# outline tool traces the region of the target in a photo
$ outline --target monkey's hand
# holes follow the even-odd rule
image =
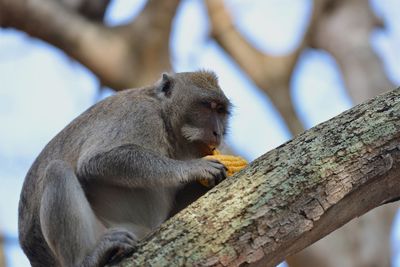
[[[221,155],[219,151],[215,151],[213,155],[207,156],[206,155],[205,159],[213,160],[212,159],[216,160],[220,162],[226,167],[227,171],[227,176],[231,176],[237,172],[238,172],[247,166],[248,164],[246,160],[242,158],[237,156],[227,155]],[[203,185],[207,187],[211,187],[213,186],[208,183],[208,180],[204,179],[200,179],[199,182]]]
[[[200,181],[200,179],[206,181],[210,188],[221,182],[227,176],[226,171],[226,167],[222,163],[217,160],[213,159],[198,159],[196,160],[192,160],[190,166],[190,172],[191,180],[195,180]]]

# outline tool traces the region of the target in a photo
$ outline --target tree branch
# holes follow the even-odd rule
[[[88,19],[100,22],[103,21],[106,10],[110,2],[110,0],[55,0],[53,1],[58,1],[69,8],[73,9]]]
[[[254,266],[275,266],[287,256],[295,253],[343,225],[354,217],[359,216],[373,208],[400,197],[400,180],[398,174],[400,170],[400,88],[373,99],[307,131],[291,141],[267,153],[251,163],[249,167],[231,178],[224,181],[186,209],[165,223],[154,233],[139,245],[138,250],[120,266],[236,266],[246,262]]]
[[[294,109],[291,98],[290,91],[290,82],[292,73],[299,56],[303,49],[302,45],[291,54],[282,56],[273,56],[265,54],[258,50],[243,37],[235,27],[233,22],[229,14],[224,5],[223,0],[206,0],[206,4],[212,28],[212,36],[218,43],[239,65],[261,90],[269,96],[276,107],[281,114],[292,134],[296,134],[301,133],[304,129]]]
[[[72,9],[65,6],[59,2],[50,0],[0,0],[0,27],[12,27],[24,31],[32,36],[43,40],[63,50],[70,56],[89,68],[93,73],[99,77],[102,83],[118,90],[130,87],[139,87],[154,81],[162,71],[167,71],[171,68],[169,56],[169,36],[172,22],[179,0],[162,1],[157,5],[156,1],[150,0],[145,7],[145,11],[134,21],[127,26],[110,28],[100,23],[90,21]]]
[[[92,22],[70,9],[64,7],[60,2],[49,0],[1,0],[0,3],[1,26],[13,27],[24,31],[30,35],[41,39],[58,47],[90,69],[106,84],[115,84],[111,81],[120,79],[125,72],[121,62],[125,61],[126,44],[117,36],[100,24]],[[108,50],[112,47],[112,51]]]
[[[169,42],[172,24],[175,14],[181,0],[170,0],[166,1],[148,0],[146,5],[143,10],[134,21],[120,28],[121,32],[128,41],[130,48],[129,54],[131,59],[135,59],[136,67],[136,71],[140,71],[140,76],[135,77],[136,84],[145,85],[159,78],[160,73],[172,70],[170,59]]]
[[[384,27],[383,22],[376,17],[372,10],[368,1],[360,0],[339,1],[329,0],[314,0],[314,6],[319,7],[318,15],[310,27],[311,29],[308,44],[312,47],[325,50],[333,56],[341,69],[346,87],[355,103],[360,103],[368,99],[386,91],[394,87],[385,74],[383,64],[372,48],[370,40],[371,32],[375,29]]]

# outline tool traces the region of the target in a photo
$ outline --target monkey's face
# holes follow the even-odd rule
[[[190,73],[180,73],[173,75],[169,75],[164,73],[161,79],[156,85],[156,93],[162,104],[164,113],[167,114],[172,126],[174,133],[180,135],[202,155],[207,155],[211,154],[212,150],[220,145],[226,132],[228,119],[231,105],[229,101],[220,88],[215,74],[207,71],[201,71]]]
[[[195,144],[204,150],[204,154],[210,154],[214,149],[220,145],[226,132],[230,106],[229,102],[225,96],[221,93],[217,94],[209,94],[203,98],[199,96],[195,97],[188,108],[186,110],[184,123],[181,129],[182,136],[187,140]]]

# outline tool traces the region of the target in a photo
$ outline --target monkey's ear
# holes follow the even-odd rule
[[[171,95],[173,84],[173,78],[168,74],[163,72],[161,80],[158,82],[157,89],[158,93],[168,97]]]

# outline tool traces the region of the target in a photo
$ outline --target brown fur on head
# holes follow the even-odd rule
[[[196,86],[200,88],[215,90],[217,87],[219,90],[218,78],[216,74],[212,71],[206,70],[199,70],[201,71],[193,72],[181,73],[177,74],[178,78],[180,76],[185,77],[185,81],[189,82]]]

